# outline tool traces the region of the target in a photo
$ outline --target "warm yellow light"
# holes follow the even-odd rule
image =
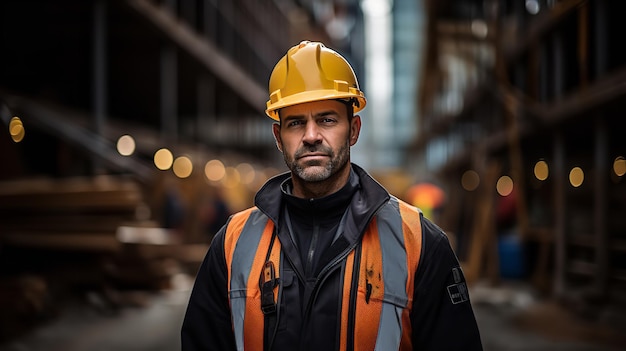
[[[10,127],[10,131],[9,131],[11,136],[14,137],[18,135],[24,130],[23,125],[19,124],[14,124],[14,125]]]
[[[180,178],[186,178],[190,176],[192,172],[193,168],[193,166],[191,160],[186,156],[180,156],[175,159],[173,165],[173,170],[174,174]]]
[[[549,174],[549,170],[547,162],[540,160],[535,164],[534,169],[534,174],[537,179],[543,181],[547,179]]]
[[[154,156],[154,163],[157,168],[161,170],[166,170],[172,167],[173,161],[173,154],[168,149],[164,148],[157,150]]]
[[[613,165],[613,169],[616,175],[620,177],[625,175],[626,173],[626,159],[622,156],[618,156],[614,161]]]
[[[11,132],[11,136],[14,142],[21,142],[23,139],[25,135],[25,131],[22,125],[17,125],[12,128],[11,129],[10,134]]]
[[[135,141],[133,137],[129,135],[123,135],[118,139],[117,144],[117,149],[120,154],[124,156],[129,156],[133,154],[135,150],[136,144],[135,146]]]
[[[569,174],[569,180],[572,186],[577,187],[581,186],[584,180],[584,174],[583,170],[579,167],[573,167]]]
[[[220,160],[214,159],[216,160],[211,160],[206,163],[204,171],[206,176],[208,180],[213,181],[220,181],[224,177],[226,173],[224,164]]]
[[[224,187],[229,188],[234,188],[240,184],[241,177],[239,172],[236,168],[232,167],[226,167],[225,170],[225,175],[222,179],[221,181]]]
[[[18,142],[22,141],[25,135],[25,130],[22,122],[20,118],[16,116],[10,120],[9,127],[9,132],[13,141],[17,143]]]
[[[254,169],[250,164],[246,163],[241,163],[235,167],[238,171],[241,177],[241,182],[244,184],[248,185],[253,183],[255,179],[256,175],[256,173]]]
[[[498,193],[502,196],[506,196],[510,195],[513,190],[514,186],[513,180],[508,176],[501,176],[498,180],[496,185],[496,189]]]
[[[472,170],[467,170],[469,171],[464,172],[461,179],[461,183],[463,188],[468,191],[473,191],[478,187],[480,182],[480,178],[477,172]]]
[[[23,128],[23,124],[20,118],[16,116],[12,117],[9,123],[9,130],[11,134],[11,135],[15,135],[13,131],[16,126],[22,126]]]

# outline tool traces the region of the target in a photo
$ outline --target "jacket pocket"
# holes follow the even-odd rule
[[[279,292],[278,301],[279,306],[278,313],[278,332],[282,331],[286,329],[294,329],[294,323],[299,325],[300,321],[300,315],[299,311],[301,311],[299,295],[298,280],[295,276],[295,273],[291,271],[285,270],[282,274]]]

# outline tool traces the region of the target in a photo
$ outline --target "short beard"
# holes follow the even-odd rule
[[[349,143],[348,142],[339,149],[337,154],[330,148],[322,146],[314,147],[305,147],[298,149],[292,158],[284,152],[283,156],[286,164],[293,174],[299,178],[307,182],[321,182],[328,179],[348,163],[350,154]],[[306,170],[311,166],[317,166],[314,164],[310,164],[303,166],[297,163],[297,160],[302,153],[320,151],[328,154],[330,159],[322,171],[311,173]]]

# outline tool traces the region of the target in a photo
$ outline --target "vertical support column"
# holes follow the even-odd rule
[[[180,17],[191,29],[196,30],[197,26],[196,9],[197,5],[195,0],[181,0],[180,13],[181,11]]]
[[[589,19],[588,21],[589,13],[589,2],[581,3],[578,13],[578,48],[577,53],[579,64],[580,88],[587,88],[589,78],[588,75],[588,68],[589,62],[588,58],[589,46]]]
[[[195,0],[180,0],[180,14],[179,16],[182,22],[186,24],[192,31],[201,33],[203,28],[203,23],[198,21],[199,19],[196,14],[201,8],[202,4]],[[190,136],[186,132],[184,137],[191,137],[196,142],[200,141],[201,130],[200,119],[200,114],[201,116],[199,101],[196,105],[196,109],[195,118],[193,122],[195,126]],[[201,80],[200,76],[195,80],[197,81],[195,94],[200,101],[201,91],[201,86],[197,83]],[[205,13],[201,12],[199,13],[203,14]]]
[[[594,239],[595,243],[596,271],[594,276],[596,293],[603,297],[607,293],[608,283],[609,260],[607,222],[606,214],[607,210],[607,196],[608,172],[609,168],[608,159],[608,145],[605,119],[600,116],[595,118],[594,153],[594,196],[593,200],[594,214]]]
[[[567,287],[567,249],[568,245],[567,230],[567,223],[566,164],[565,137],[562,130],[557,130],[554,143],[555,181],[555,267],[554,292],[557,298],[563,297],[566,293]],[[563,46],[562,33],[557,29],[554,33],[552,38],[553,59],[551,67],[553,73],[552,80],[552,100],[557,101],[561,99],[564,90],[563,57]]]
[[[609,143],[606,122],[604,116],[595,116],[594,172],[594,210],[595,250],[596,260],[595,291],[602,297],[608,295],[609,267],[609,242],[607,224],[608,192],[609,148]],[[592,3],[595,8],[595,25],[593,38],[596,45],[595,52],[595,59],[594,74],[596,78],[601,76],[606,72],[607,60],[607,23],[606,4],[605,0],[598,0]]]
[[[551,89],[552,67],[552,63],[550,60],[550,50],[552,50],[551,42],[549,39],[540,41],[536,46],[539,48],[537,58],[537,65],[536,70],[538,82],[537,91],[537,97],[539,101],[544,103],[548,101],[552,93]]]
[[[558,101],[562,98],[564,90],[564,70],[563,66],[564,62],[563,51],[563,35],[560,31],[560,29],[556,29],[552,37],[552,48],[553,52],[552,70],[553,74],[552,89],[552,97],[554,101]]]
[[[595,8],[595,24],[593,36],[593,41],[595,45],[594,52],[595,56],[594,75],[596,79],[606,72],[607,68],[607,62],[608,44],[607,40],[608,36],[608,28],[609,24],[608,21],[606,0],[597,0],[592,2]]]
[[[554,249],[555,253],[554,258],[554,284],[553,288],[555,297],[559,298],[563,296],[566,290],[566,264],[567,260],[566,249],[567,242],[566,237],[566,195],[565,144],[563,132],[558,130],[554,138],[553,148],[554,168],[554,205],[555,209],[554,214]]]
[[[208,72],[202,72],[197,79],[197,118],[196,123],[197,127],[197,138],[206,141],[213,142],[215,139],[215,132],[217,123],[216,96],[216,85],[215,78],[211,76]],[[217,14],[218,10],[215,1],[202,1],[202,19],[201,28],[202,34],[208,41],[212,41],[217,35]]]
[[[178,129],[177,112],[178,108],[177,89],[178,74],[177,69],[177,51],[175,46],[170,43],[164,43],[161,49],[161,70],[160,74],[161,118],[161,133],[162,139],[170,141],[176,141],[178,134]],[[176,14],[176,0],[166,0],[163,5],[175,16]]]
[[[107,56],[106,35],[107,29],[106,25],[107,11],[107,5],[106,0],[96,0],[93,4],[93,45],[92,49],[93,53],[92,90],[92,102],[93,114],[92,129],[96,135],[102,136],[107,113]],[[102,166],[98,156],[94,156],[92,160],[92,170],[93,174],[99,174],[103,172]],[[97,154],[101,154],[104,152],[102,143],[97,143]]]

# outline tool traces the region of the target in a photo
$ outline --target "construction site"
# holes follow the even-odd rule
[[[623,350],[626,341],[626,123],[626,51],[620,47],[626,2],[603,0],[230,0],[5,0],[0,3],[0,173],[0,351],[42,350],[180,350],[180,329],[190,289],[213,237],[232,214],[254,205],[255,192],[270,178],[288,170],[272,134],[272,120],[265,115],[268,79],[275,64],[289,48],[304,40],[319,41],[343,54],[352,65],[369,102],[361,114],[363,129],[351,157],[396,197],[417,207],[446,233],[462,265],[485,350]]]

